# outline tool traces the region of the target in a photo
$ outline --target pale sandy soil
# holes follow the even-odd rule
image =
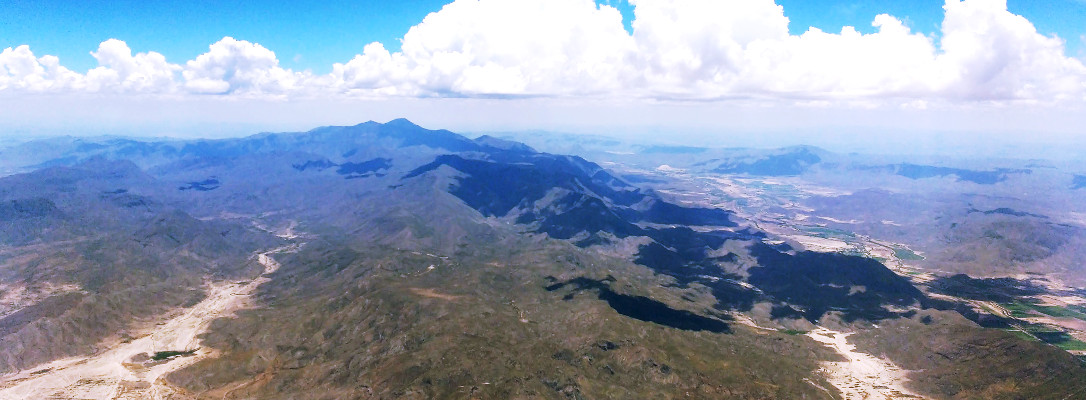
[[[424,297],[435,298],[444,300],[449,301],[454,301],[460,298],[458,296],[445,294],[437,292],[433,289],[427,288],[413,288],[415,287],[409,289],[416,294]]]
[[[759,325],[750,317],[744,314],[736,312],[732,314],[734,321],[747,326],[755,329],[754,332],[759,334],[763,334],[767,332],[771,332],[778,331],[777,329],[763,327]]]
[[[806,249],[815,251],[828,252],[842,251],[854,247],[850,244],[840,240],[811,236],[798,235],[789,235],[787,237],[796,241],[803,245]]]
[[[846,221],[824,216],[818,216],[817,218],[837,223],[846,224],[859,224],[864,222],[860,220],[854,220],[856,219]]]
[[[264,267],[264,275],[249,282],[223,282],[209,283],[206,289],[207,298],[191,308],[183,309],[173,317],[149,327],[133,340],[114,344],[98,354],[55,361],[19,373],[0,376],[0,399],[155,399],[188,398],[183,391],[168,384],[162,377],[171,372],[192,364],[204,358],[214,356],[214,352],[201,346],[197,336],[207,331],[211,321],[217,318],[231,316],[235,312],[249,306],[247,298],[259,285],[269,280],[266,275],[278,270],[279,264],[269,255],[289,249],[283,248],[257,254],[258,260]],[[132,362],[132,357],[141,354],[151,355],[159,351],[186,351],[195,349],[194,355],[176,357],[163,361]]]
[[[80,287],[73,285],[54,285],[50,283],[46,283],[35,287],[27,287],[26,285],[18,284],[6,285],[0,282],[0,318],[7,316],[20,310],[38,303],[43,300],[51,296],[80,291]]]
[[[820,370],[825,374],[827,381],[843,393],[844,399],[854,400],[920,399],[924,397],[914,394],[903,387],[907,381],[906,372],[887,360],[856,351],[856,347],[848,342],[847,338],[851,333],[838,332],[821,327],[808,333],[807,336],[833,349],[846,358],[847,361],[837,362],[824,362]]]

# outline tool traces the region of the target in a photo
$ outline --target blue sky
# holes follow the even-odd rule
[[[855,137],[894,135],[908,143],[907,132],[994,134],[1006,139],[1037,138],[1086,139],[1080,127],[1086,125],[1086,0],[893,0],[871,1],[788,0],[443,0],[280,2],[262,1],[0,0],[0,136],[115,133],[140,135],[219,136],[408,117],[432,127],[478,131],[545,129],[606,133],[698,132],[710,143],[721,132],[821,135],[826,132],[848,132]]]
[[[83,72],[98,65],[89,53],[102,41],[112,38],[123,40],[136,52],[157,51],[174,63],[189,60],[207,51],[207,46],[225,36],[256,42],[276,52],[283,66],[320,73],[329,73],[332,63],[348,61],[367,44],[376,41],[396,51],[404,34],[428,14],[440,10],[447,0],[352,1],[348,0],[328,0],[319,2],[172,0],[84,0],[80,1],[34,0],[1,0],[0,8],[0,48],[26,44],[39,53],[57,55],[68,68]],[[838,32],[847,24],[866,34],[874,31],[871,22],[876,14],[887,13],[901,18],[915,31],[937,36],[943,17],[943,0],[890,0],[870,1],[808,0],[778,0],[790,22],[789,32],[799,35],[812,26],[830,32]],[[1027,17],[1043,35],[1056,34],[1067,41],[1069,55],[1079,56],[1085,48],[1081,38],[1086,32],[1086,0],[1055,0],[1035,1],[1009,0],[1008,7],[1011,12]],[[625,0],[595,0],[600,4],[612,5],[622,12],[627,29],[633,17],[632,6]]]
[[[89,53],[106,39],[114,38],[126,41],[134,51],[141,52],[152,50],[163,54],[174,63],[189,60],[207,51],[208,45],[226,36],[257,42],[277,52],[283,65],[326,73],[334,62],[346,62],[370,42],[379,41],[391,47],[398,47],[398,39],[428,14],[441,8],[447,2],[442,0],[353,1],[341,0],[302,2],[281,1],[147,0],[2,0],[0,6],[0,48],[25,44],[42,53],[59,56],[64,64],[77,71],[85,71],[98,65]]]

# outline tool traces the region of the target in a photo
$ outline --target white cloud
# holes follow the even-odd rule
[[[1086,70],[1081,61],[1065,56],[1063,39],[1041,35],[1026,18],[1007,12],[1006,0],[948,0],[945,7],[946,15],[943,26],[941,65],[948,73],[946,95],[972,99],[995,100],[1021,99],[1054,100],[1069,98],[1081,99],[1086,89]]]
[[[897,18],[884,14],[876,17],[872,25],[879,29],[873,34],[862,34],[851,27],[845,27],[838,35],[812,28],[800,36],[789,36],[781,40],[758,41],[747,46],[744,56],[741,82],[737,90],[754,93],[811,98],[868,98],[880,96],[899,97],[922,96],[931,92],[937,84],[938,76],[935,64],[935,46],[930,38],[912,32]]]
[[[1008,12],[1004,0],[948,0],[941,41],[911,31],[898,17],[882,14],[871,21],[877,32],[863,35],[850,26],[835,34],[813,28],[801,35],[790,35],[785,10],[770,0],[634,0],[633,36],[624,31],[618,10],[586,0],[459,0],[428,16],[405,35],[401,52],[391,53],[375,42],[347,64],[337,64],[334,75],[345,89],[373,94],[461,96],[498,95],[601,95],[678,99],[755,98],[812,100],[887,101],[899,105],[914,101],[1046,101],[1083,98],[1086,74],[1080,61],[1065,55],[1062,40],[1040,35],[1028,20]]]
[[[279,95],[302,89],[301,83],[309,76],[305,73],[298,73],[279,67],[279,62],[274,52],[260,45],[243,40],[237,40],[231,37],[227,37],[209,46],[209,51],[186,63],[182,74],[185,79],[185,88],[194,93],[206,94]]]
[[[209,46],[208,52],[177,66],[155,52],[133,54],[124,42],[110,38],[92,53],[101,66],[81,75],[63,68],[53,56],[35,57],[28,47],[7,48],[0,56],[0,91],[69,91],[202,94],[253,97],[589,97],[698,100],[745,98],[801,104],[845,104],[861,106],[927,107],[964,102],[1082,102],[1086,93],[1086,68],[1080,60],[1067,55],[1063,39],[1041,35],[1027,19],[1008,12],[1005,0],[947,0],[941,34],[936,38],[911,31],[898,17],[882,14],[873,19],[874,33],[862,34],[850,26],[835,34],[812,28],[800,35],[789,35],[787,11],[771,0],[631,0],[634,8],[633,35],[624,30],[620,13],[610,6],[597,6],[593,0],[457,0],[432,13],[405,34],[400,51],[391,52],[380,43],[371,43],[350,61],[335,64],[330,74],[318,76],[281,67],[275,53],[259,44],[227,37]]]
[[[818,99],[870,99],[1019,100],[1081,99],[1086,90],[1086,71],[1080,61],[1066,56],[1062,40],[1041,35],[1028,20],[1007,11],[1005,0],[948,0],[941,42],[912,31],[897,18],[886,14],[876,16],[872,23],[879,31],[865,35],[848,26],[839,33],[829,33],[813,28],[801,35],[788,35],[788,21],[781,7],[768,0],[744,1],[641,1],[636,2],[634,29],[645,76],[652,95],[685,98],[751,97]]]
[[[82,88],[82,76],[61,66],[57,57],[48,55],[38,58],[33,53],[26,44],[13,48],[7,48],[0,52],[0,91],[51,92]]]
[[[734,93],[732,89],[743,77],[747,47],[763,42],[781,42],[788,38],[788,20],[784,15],[782,7],[769,0],[633,0],[635,19],[632,24],[638,48],[637,58],[650,92],[667,96],[716,97]]]
[[[410,29],[403,39],[402,52],[391,54],[378,42],[365,47],[363,53],[346,64],[336,64],[335,73],[349,89],[385,89],[393,93],[443,95],[568,95],[598,93],[618,89],[628,71],[628,62],[633,49],[633,39],[623,30],[621,14],[610,6],[597,7],[593,0],[460,0],[447,5]]]
[[[352,60],[345,64],[334,64],[332,73],[340,88],[349,93],[359,94],[400,95],[414,95],[420,93],[409,79],[409,73],[406,59],[401,53],[391,54],[381,43],[375,42],[364,47],[363,53],[355,56]]]
[[[133,56],[131,50],[124,41],[114,39],[110,39],[101,43],[97,52],[90,53],[97,60],[100,66],[87,72],[86,76],[87,88],[92,91],[122,91],[144,93],[161,93],[170,92],[175,89],[175,74],[182,68],[177,65],[168,63],[163,55],[155,52],[139,53]]]

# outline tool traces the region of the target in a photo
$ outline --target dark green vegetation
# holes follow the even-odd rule
[[[93,352],[90,346],[162,313],[198,301],[203,279],[251,280],[260,270],[250,255],[292,241],[300,250],[273,255],[282,267],[253,296],[257,307],[214,322],[201,343],[219,354],[166,376],[172,385],[211,398],[832,398],[833,388],[818,373],[819,362],[839,359],[831,350],[802,335],[817,323],[842,329],[878,329],[877,347],[910,340],[909,351],[884,350],[905,368],[925,369],[913,378],[922,393],[978,398],[990,393],[1026,396],[1076,393],[1084,369],[1053,346],[1026,342],[1008,333],[982,329],[953,311],[983,321],[965,302],[935,300],[876,260],[853,255],[817,253],[768,240],[771,236],[729,210],[675,201],[634,185],[584,158],[539,153],[524,145],[487,137],[474,140],[397,121],[226,140],[150,143],[113,140],[48,152],[30,165],[51,164],[52,168],[6,178],[0,183],[0,216],[11,221],[0,248],[0,282],[64,283],[79,289],[44,299],[0,318],[5,369],[18,369],[61,356]],[[825,164],[822,151],[799,147],[767,155],[713,161],[712,169],[730,162],[744,174],[794,175]],[[1057,229],[1028,215],[964,213],[963,234],[988,226],[1003,244],[1018,238],[992,226],[991,218],[1026,219],[1038,229]],[[967,277],[948,280],[947,291],[999,291]],[[1065,246],[1041,236],[1033,250]],[[759,330],[737,322],[739,314],[767,327]],[[849,229],[827,225],[827,235],[852,235]],[[73,346],[42,351],[57,338]],[[1053,373],[1061,382],[1037,382],[1042,373]],[[789,185],[767,185],[767,189],[799,193]],[[703,154],[672,148],[659,154]],[[274,238],[262,230],[278,232],[293,239]],[[941,335],[936,342],[911,334]],[[1008,379],[1027,382],[1006,387]]]
[[[803,229],[808,232],[820,237],[827,238],[841,237],[848,238],[854,238],[856,234],[844,230],[831,228],[821,227],[816,226],[814,227],[804,227]]]
[[[1009,303],[1005,303],[1001,305],[1011,312],[1012,316],[1019,318],[1024,318],[1041,314],[1053,317],[1062,318],[1073,318],[1086,321],[1086,313],[1081,312],[1069,307],[1050,306],[1042,305],[1025,301],[1017,301]]]
[[[1017,318],[1027,318],[1035,315],[1032,311],[1033,309],[1024,303],[1018,302],[1014,302],[1010,303],[1006,303],[1001,305],[1009,311],[1012,317]]]
[[[1086,350],[1086,343],[1078,340],[1065,332],[1044,324],[1040,324],[1022,323],[1019,328],[1035,339],[1048,344],[1054,345],[1065,350]]]
[[[198,349],[192,349],[194,350],[172,351],[160,351],[156,352],[151,356],[151,360],[157,361],[169,359],[178,356],[186,356],[194,354]]]
[[[924,258],[911,250],[904,248],[894,248],[893,251],[895,257],[901,260],[914,261],[923,260]]]
[[[1062,330],[1048,325],[1027,322],[1023,319],[1046,316],[1061,318],[1074,318],[1086,321],[1086,313],[1081,312],[1073,306],[1069,307],[1048,306],[1039,304],[1031,296],[1047,293],[1044,289],[1027,281],[1005,278],[975,279],[961,274],[955,276],[940,278],[928,284],[933,291],[963,298],[998,302],[1016,320],[1005,320],[1004,322],[1014,327],[1006,330],[1017,337],[1031,341],[1038,341],[1054,345],[1062,349],[1072,351],[1086,351],[1086,343],[1078,340]]]

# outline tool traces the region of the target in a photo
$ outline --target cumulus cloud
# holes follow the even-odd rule
[[[1086,97],[1086,69],[1081,60],[1067,55],[1063,39],[1041,35],[1027,19],[1008,12],[1005,0],[946,0],[941,35],[931,37],[912,31],[897,17],[884,14],[873,18],[874,33],[864,34],[849,26],[836,33],[811,28],[801,35],[790,35],[786,10],[772,0],[629,0],[634,6],[633,34],[626,31],[617,9],[588,0],[456,0],[424,19],[405,34],[400,51],[390,51],[381,43],[371,43],[350,61],[333,65],[331,74],[315,75],[281,67],[275,53],[259,44],[227,37],[209,46],[208,52],[178,66],[156,52],[133,54],[124,41],[108,39],[92,54],[101,65],[83,75],[67,70],[53,56],[35,57],[26,46],[6,49],[0,56],[0,91],[99,91],[206,94],[226,96],[467,97],[599,97],[698,100],[749,98],[812,104],[832,102],[888,103],[906,108],[950,102],[1024,102],[1083,101]]]
[[[170,92],[175,89],[175,75],[182,67],[168,63],[163,55],[155,52],[133,54],[125,42],[115,39],[110,39],[101,43],[97,51],[90,54],[98,61],[100,66],[87,72],[86,76],[87,88],[92,91],[116,91],[161,93]]]
[[[651,92],[696,97],[723,95],[735,92],[731,89],[744,78],[747,62],[747,48],[762,43],[780,43],[788,38],[788,21],[782,7],[769,0],[633,0],[635,19],[632,24],[638,48],[637,58],[644,78]]]
[[[551,96],[598,95],[676,99],[765,98],[805,101],[891,99],[899,104],[934,101],[1047,101],[1084,98],[1086,70],[1080,60],[1066,56],[1062,39],[1040,35],[1029,21],[1008,11],[1005,0],[947,0],[941,40],[911,31],[898,17],[884,14],[874,17],[875,34],[861,34],[851,26],[833,34],[813,28],[800,35],[789,35],[787,12],[772,0],[630,0],[634,7],[633,35],[626,33],[616,9],[586,0],[459,0],[430,15],[405,35],[401,52],[390,52],[376,42],[346,64],[337,64],[333,76],[345,90],[414,96],[547,95]]]
[[[937,90],[939,83],[939,73],[936,64],[936,47],[931,39],[921,34],[912,33],[898,18],[883,14],[875,17],[872,24],[878,30],[871,34],[862,34],[852,27],[844,27],[840,33],[829,33],[813,28],[799,36],[788,36],[781,40],[763,40],[752,43],[745,48],[737,91],[757,94],[809,98],[867,98],[875,96],[904,97],[923,96]]]
[[[11,90],[15,91],[42,92],[61,91],[82,88],[83,76],[61,66],[57,57],[48,55],[37,58],[26,44],[15,48],[7,48],[0,52],[0,91]]]
[[[410,29],[404,37],[400,52],[391,54],[381,45],[376,43],[366,47],[363,53],[346,64],[337,65],[335,72],[349,89],[388,89],[396,93],[447,95],[565,95],[603,92],[617,89],[625,81],[634,45],[632,38],[624,31],[621,14],[611,6],[598,7],[593,0],[474,0],[452,2]]]
[[[942,53],[939,62],[948,73],[946,90],[948,95],[974,99],[1004,100],[1009,99],[1045,99],[1082,98],[1086,83],[1086,70],[1081,61],[1065,56],[1063,39],[1041,35],[1026,18],[1007,12],[1006,0],[948,0],[945,7],[946,15],[943,25]]]
[[[336,81],[336,85],[348,93],[390,95],[416,95],[420,93],[412,80],[406,57],[401,53],[392,54],[380,42],[374,42],[364,47],[362,54],[356,56],[345,64],[335,63],[332,74]]]
[[[209,51],[186,63],[182,73],[185,80],[185,88],[194,93],[207,94],[229,94],[252,95],[269,94],[274,95],[285,94],[301,88],[300,84],[309,76],[304,73],[298,73],[280,67],[275,53],[260,45],[243,40],[238,40],[231,37],[227,37],[209,46]]]

